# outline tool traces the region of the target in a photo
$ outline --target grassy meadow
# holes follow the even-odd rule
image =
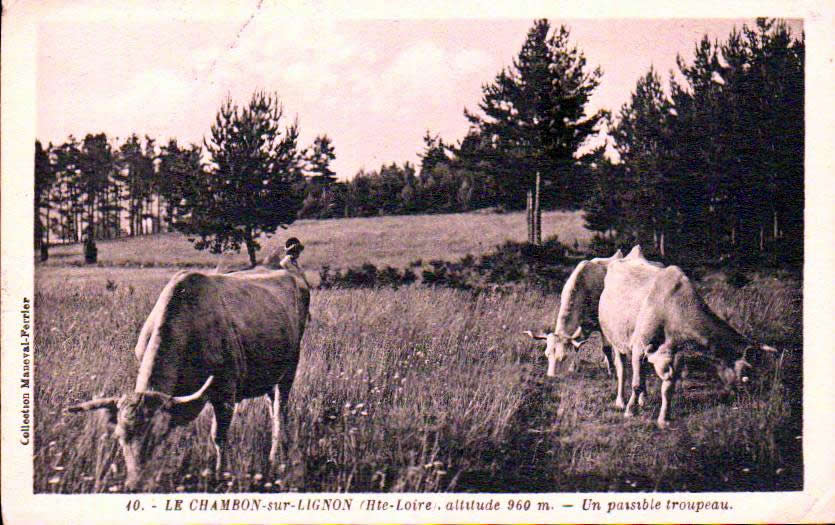
[[[208,406],[196,421],[172,433],[153,459],[152,475],[143,489],[150,492],[371,491],[539,492],[570,491],[790,490],[802,488],[801,306],[799,282],[754,276],[742,289],[729,285],[719,276],[699,282],[706,301],[742,333],[787,349],[780,360],[766,364],[761,382],[727,400],[717,396],[718,384],[694,371],[678,388],[673,400],[674,424],[664,432],[655,428],[660,383],[650,374],[648,406],[627,422],[614,407],[614,378],[608,377],[594,340],[560,365],[557,378],[546,378],[542,349],[520,334],[552,323],[558,296],[520,288],[504,293],[474,293],[415,285],[399,289],[315,289],[290,408],[290,444],[284,462],[271,472],[267,460],[271,437],[266,397],[241,403],[231,426],[229,468],[216,479],[208,474],[214,460],[209,438],[211,410]],[[132,388],[137,370],[133,349],[139,329],[175,266],[212,261],[182,240],[166,234],[158,245],[150,238],[99,244],[102,267],[79,267],[68,263],[75,255],[51,258],[50,264],[36,268],[36,305],[35,492],[121,492],[125,467],[116,442],[108,437],[98,416],[63,413],[66,406],[99,395],[118,395]],[[287,232],[305,241],[304,265],[348,266],[367,261],[401,267],[413,259],[478,254],[507,238],[524,239],[524,215],[470,215],[342,220],[302,223]],[[582,221],[577,214],[545,214],[542,232],[568,241]],[[123,267],[105,262],[139,264],[145,256],[154,268]],[[575,233],[582,243],[589,233]]]
[[[506,240],[524,241],[526,237],[525,212],[501,213],[466,213],[438,215],[391,216],[329,220],[303,220],[295,222],[286,230],[279,229],[273,237],[260,239],[262,248],[257,255],[260,259],[282,245],[287,237],[296,236],[306,245],[302,261],[306,268],[317,269],[326,265],[336,269],[371,263],[381,267],[387,265],[401,268],[416,260],[456,260],[468,254],[479,254],[489,251]],[[97,242],[99,265],[142,267],[171,266],[193,266],[214,268],[218,264],[231,267],[249,264],[245,249],[239,254],[214,255],[206,251],[195,251],[184,235],[177,233]],[[583,247],[591,238],[591,233],[584,228],[584,219],[580,212],[551,211],[542,213],[542,239],[558,235],[561,242],[571,245],[576,241]],[[51,247],[47,266],[83,265],[83,244]]]

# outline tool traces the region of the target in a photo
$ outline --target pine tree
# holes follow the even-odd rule
[[[521,207],[525,191],[532,187],[537,173],[546,181],[551,181],[559,196],[554,201],[558,204],[571,201],[564,191],[571,185],[564,179],[570,176],[575,154],[588,137],[595,134],[606,113],[602,110],[590,116],[586,116],[586,106],[602,75],[600,68],[588,72],[585,55],[569,43],[569,30],[564,26],[552,31],[548,20],[537,20],[529,31],[523,47],[510,68],[503,69],[491,84],[483,86],[483,97],[479,107],[484,116],[465,111],[465,115],[486,141],[479,149],[493,176],[504,204],[513,208]]]
[[[309,166],[309,171],[312,173],[311,180],[314,184],[321,186],[328,186],[337,181],[334,171],[330,169],[330,163],[336,158],[335,153],[335,149],[330,138],[326,135],[319,135],[314,141],[313,146],[308,158]]]
[[[102,205],[105,201],[106,192],[114,165],[114,160],[112,150],[104,132],[94,135],[88,133],[82,144],[80,160],[80,184],[82,192],[86,226],[85,230],[86,249],[88,253],[95,252],[95,239],[101,235],[101,211]],[[87,262],[95,262],[95,257],[87,257]]]
[[[34,193],[34,235],[35,249],[39,254],[40,260],[44,261],[48,259],[50,217],[49,212],[51,207],[50,196],[55,180],[54,172],[50,157],[51,143],[45,150],[38,139],[35,144],[34,180],[35,184]]]
[[[571,206],[579,200],[568,193],[576,186],[571,181],[577,161],[574,156],[589,136],[594,135],[607,113],[602,110],[591,116],[586,116],[586,106],[602,75],[600,67],[588,72],[585,55],[569,43],[569,30],[564,26],[552,31],[548,20],[536,20],[511,67],[502,70],[492,83],[482,87],[483,95],[479,108],[483,116],[465,110],[465,115],[483,139],[478,154],[487,164],[501,203],[508,208],[521,208],[526,191],[529,210],[529,238],[536,243],[541,242],[538,233],[541,229],[540,182],[551,187],[549,200],[551,205]]]
[[[80,178],[80,164],[81,154],[80,147],[76,139],[71,135],[65,143],[55,149],[55,172],[57,179],[57,183],[60,187],[59,209],[61,236],[64,241],[80,242],[82,233],[81,222],[81,214],[83,210],[81,203],[81,192],[79,188]]]
[[[651,233],[657,247],[693,261],[693,255],[717,257],[729,253],[744,257],[769,250],[770,243],[780,244],[773,252],[792,264],[802,261],[804,108],[803,102],[804,40],[794,38],[784,22],[760,19],[754,29],[743,25],[742,32],[734,30],[725,42],[713,42],[705,36],[697,43],[690,64],[680,56],[676,59],[683,83],[670,74],[670,99],[666,98],[653,71],[639,81],[630,103],[623,108],[613,132],[628,185],[615,186],[614,192],[627,224],[620,224],[619,229],[633,228],[645,241]]]
[[[669,162],[672,138],[670,129],[671,103],[665,96],[659,77],[651,67],[649,72],[639,80],[629,102],[622,106],[617,124],[612,129],[615,147],[624,166],[623,175],[629,182],[629,188],[622,188],[621,201],[618,208],[627,215],[621,219],[635,227],[636,231],[645,234],[637,239],[646,244],[651,239],[654,247],[661,256],[665,255],[669,234],[674,222],[676,205],[672,201],[678,192],[674,187],[682,181],[672,181],[672,170]]]
[[[183,210],[181,205],[186,196],[192,194],[191,189],[203,175],[201,162],[202,150],[201,146],[192,144],[187,148],[179,146],[176,139],[170,139],[167,145],[161,148],[158,180],[160,196],[165,203],[165,215],[168,231],[173,231],[175,225],[182,217]]]
[[[424,151],[419,155],[421,159],[420,172],[420,176],[422,180],[429,176],[436,166],[449,163],[449,159],[446,154],[446,147],[439,135],[432,136],[428,129],[423,137],[424,145]]]
[[[297,121],[281,131],[283,109],[276,95],[258,91],[252,97],[248,105],[240,109],[229,97],[223,103],[211,128],[211,137],[203,143],[213,162],[205,177],[198,178],[192,193],[185,200],[184,205],[187,209],[187,216],[177,227],[188,234],[200,238],[193,241],[196,249],[208,249],[215,254],[229,249],[239,251],[242,245],[246,247],[251,265],[256,265],[256,252],[260,247],[257,238],[262,234],[271,235],[280,226],[285,226],[293,222],[302,203],[303,159],[297,145],[299,131]]]

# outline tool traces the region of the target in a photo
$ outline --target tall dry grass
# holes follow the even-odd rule
[[[312,295],[312,321],[303,340],[301,362],[291,399],[289,452],[273,472],[267,463],[270,440],[266,399],[247,400],[240,405],[230,432],[229,470],[216,480],[209,476],[213,452],[209,443],[210,407],[193,423],[175,431],[158,451],[146,490],[156,492],[193,491],[448,491],[705,490],[791,490],[802,486],[799,384],[773,373],[752,390],[723,401],[716,396],[715,382],[690,377],[674,396],[675,425],[664,433],[653,426],[658,407],[658,383],[650,379],[650,405],[629,422],[613,407],[614,385],[588,348],[563,364],[558,379],[545,381],[542,355],[519,332],[551,323],[558,297],[520,290],[509,294],[474,296],[458,291],[411,287],[398,290],[320,290]],[[132,388],[137,366],[132,351],[139,328],[171,272],[159,269],[40,268],[36,294],[36,334],[35,491],[40,492],[120,491],[125,469],[119,452],[97,417],[64,414],[64,407],[98,394],[116,395]],[[798,288],[770,288],[766,281],[738,290],[718,282],[704,292],[709,303],[719,312],[738,312],[732,323],[748,335],[796,337],[797,309]],[[782,363],[783,375],[798,373],[798,350],[791,350]]]

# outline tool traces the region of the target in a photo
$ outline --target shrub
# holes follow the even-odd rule
[[[497,246],[493,252],[478,257],[468,254],[456,261],[432,260],[427,263],[421,260],[412,261],[404,271],[390,266],[379,269],[369,262],[359,267],[350,267],[343,271],[333,270],[328,266],[323,266],[320,272],[322,288],[375,288],[388,287],[395,288],[417,282],[416,268],[420,268],[420,283],[424,285],[471,291],[494,290],[498,287],[520,285],[526,287],[531,286],[547,291],[558,291],[576,262],[567,256],[568,248],[560,243],[556,237],[551,237],[540,246],[509,241]]]
[[[414,283],[417,279],[416,273],[408,268],[402,271],[388,265],[380,271],[376,266],[370,263],[366,263],[359,267],[352,267],[342,271],[338,269],[334,271],[327,265],[320,270],[320,288],[374,288],[387,287],[396,288]]]

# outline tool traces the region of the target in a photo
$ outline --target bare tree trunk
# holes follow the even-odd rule
[[[118,184],[114,184],[114,212],[115,216],[116,238],[121,237],[121,211],[119,193],[120,193]]]
[[[245,243],[250,261],[251,266],[254,267],[256,264],[256,252],[252,229],[251,227],[247,227],[244,233],[244,237]]]
[[[539,171],[536,174],[535,198],[534,205],[534,243],[538,246],[542,244],[541,225],[540,191],[541,178]]]
[[[173,226],[174,222],[173,218],[175,213],[174,210],[174,205],[169,201],[167,201],[166,206],[166,211],[167,231],[170,232],[174,230]]]
[[[778,214],[776,210],[773,210],[773,237],[776,241],[779,237],[779,231]]]
[[[59,211],[59,218],[61,225],[61,236],[62,242],[66,242],[68,235],[67,213],[67,209],[65,204],[63,183],[62,182],[61,197],[61,201]]]
[[[135,236],[135,208],[134,201],[131,195],[128,202],[129,226],[129,234],[131,237]]]
[[[534,228],[533,221],[533,202],[532,191],[529,189],[527,192],[527,201],[526,205],[527,219],[527,239],[529,244],[533,244],[534,238],[533,232]]]
[[[759,232],[759,250],[762,252],[764,249],[764,226],[761,222]]]

